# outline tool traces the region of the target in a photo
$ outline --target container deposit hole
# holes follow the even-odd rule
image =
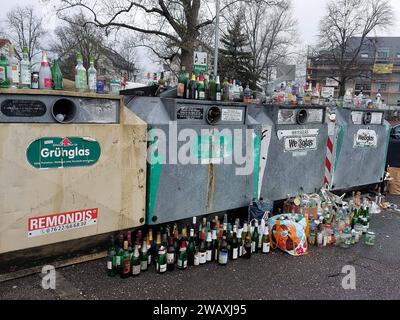
[[[74,102],[68,99],[58,99],[54,104],[52,108],[52,114],[54,118],[57,122],[64,123],[69,123],[73,121],[75,117],[77,112],[77,108]]]

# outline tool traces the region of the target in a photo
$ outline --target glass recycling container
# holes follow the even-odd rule
[[[146,175],[146,124],[127,108],[119,96],[57,91],[29,90],[0,90],[0,254],[51,245],[140,226],[145,223]]]
[[[255,147],[259,155],[258,165],[259,169],[259,174],[257,192],[259,198],[275,201],[282,200],[306,193],[317,193],[323,185],[325,152],[328,135],[327,125],[325,121],[325,107],[312,106],[271,105],[251,105],[248,112],[249,116],[249,124],[255,131],[257,137]]]

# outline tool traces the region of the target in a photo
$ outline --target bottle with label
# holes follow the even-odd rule
[[[242,257],[243,253],[243,247],[242,234],[242,230],[244,229],[239,229],[237,233],[238,252],[238,256],[239,258]]]
[[[166,250],[164,246],[161,246],[158,253],[157,257],[157,261],[156,266],[157,273],[162,274],[166,272],[167,270],[167,261]]]
[[[107,255],[107,273],[109,277],[114,277],[116,274],[116,267],[117,269],[116,262],[116,254],[117,254],[115,246],[115,240],[113,236],[111,238],[111,246],[108,250]]]
[[[88,81],[89,91],[93,93],[95,93],[97,89],[97,71],[94,66],[94,59],[92,56],[90,59],[90,66],[88,70]]]
[[[197,99],[200,100],[205,100],[205,94],[204,79],[202,74],[201,73],[198,79],[197,90]]]
[[[141,263],[141,272],[144,272],[148,270],[148,260],[147,249],[147,245],[145,240],[144,239],[141,248],[141,253],[140,257]]]
[[[120,276],[125,279],[126,278],[130,277],[131,273],[131,259],[130,254],[128,250],[128,241],[125,241],[124,244],[124,252],[122,258],[122,271]]]
[[[217,261],[218,259],[218,244],[217,235],[217,231],[218,230],[214,229],[212,231],[212,261]]]
[[[213,260],[213,246],[212,235],[211,231],[208,231],[207,235],[206,248],[206,258],[207,262],[212,262]]]
[[[10,86],[11,88],[15,88],[15,89],[19,87],[19,62],[17,58],[15,56],[15,50],[13,45],[9,45],[8,64],[8,72],[7,72],[9,80]]]
[[[122,259],[124,252],[123,248],[124,242],[124,237],[122,233],[118,235],[118,241],[119,245],[117,250],[116,261],[116,270],[118,274],[121,274],[122,272]]]
[[[4,54],[0,55],[0,88],[8,88],[10,87],[10,83],[8,77],[8,63],[6,58]]]
[[[243,102],[246,104],[251,104],[253,99],[252,98],[252,92],[249,86],[250,85],[247,85],[243,93],[243,98],[244,96]]]
[[[141,261],[140,256],[139,249],[137,245],[136,244],[133,253],[131,257],[131,267],[132,273],[131,271],[133,277],[139,276],[141,271]]]
[[[20,63],[20,81],[19,88],[22,89],[30,89],[31,87],[31,67],[28,55],[28,48],[24,46],[23,51],[23,55],[22,59]]]
[[[246,259],[250,259],[251,257],[252,251],[252,247],[251,230],[251,226],[249,223],[248,228],[248,230],[246,235],[245,238],[244,246],[243,251],[243,257]]]
[[[217,75],[216,80],[216,88],[215,93],[216,91],[215,95],[216,101],[220,101],[222,100],[222,96],[221,94],[222,90],[220,81],[220,77],[221,76]]]
[[[231,248],[231,253],[230,255],[232,260],[237,260],[239,257],[238,237],[237,236],[237,228],[236,224],[233,228],[233,234]]]
[[[87,91],[87,73],[85,68],[83,65],[83,60],[82,56],[79,52],[77,55],[77,65],[75,69],[75,85],[76,91],[80,92],[84,92]]]
[[[167,252],[167,270],[169,271],[173,271],[175,268],[175,260],[176,252],[174,246],[173,238],[170,238],[169,241]]]
[[[205,234],[203,230],[201,233],[200,241],[199,252],[200,265],[206,264],[207,260],[207,252],[206,247]]]
[[[50,90],[52,90],[52,77],[50,65],[48,61],[47,54],[45,50],[43,53],[41,64],[39,71],[39,89]]]
[[[177,260],[177,268],[181,270],[183,270],[187,269],[187,248],[186,243],[187,242],[183,241],[181,242],[181,246],[178,253]]]
[[[192,266],[194,265],[195,246],[194,233],[194,229],[190,229],[190,237],[187,248],[188,262],[189,265]]]
[[[192,73],[192,75],[191,79],[189,83],[189,99],[195,100],[196,99],[197,87],[196,77],[194,73]]]
[[[58,60],[58,56],[55,56],[51,69],[53,84],[53,90],[63,90],[63,78],[61,70],[59,64]]]
[[[264,231],[262,239],[262,252],[263,254],[267,254],[270,253],[270,247],[269,230],[268,225],[266,225],[264,229]]]
[[[226,240],[226,236],[223,236],[223,237],[220,248],[219,253],[218,261],[219,265],[223,266],[227,265],[228,261],[228,244]]]
[[[161,237],[161,233],[159,230],[157,233],[155,245],[154,252],[153,261],[154,259],[154,264],[156,264],[156,260],[158,255],[158,253],[162,245]]]
[[[188,78],[188,74],[187,74],[185,66],[182,66],[182,69],[180,74],[178,78],[177,95],[178,98],[185,98],[186,94],[186,89]]]

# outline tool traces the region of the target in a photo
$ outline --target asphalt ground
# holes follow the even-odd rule
[[[276,250],[268,255],[257,254],[252,256],[251,260],[238,260],[223,267],[213,264],[190,268],[185,271],[176,271],[161,275],[155,272],[154,267],[137,278],[122,279],[118,277],[110,278],[105,273],[105,260],[94,261],[57,270],[56,290],[45,290],[41,288],[42,278],[39,274],[3,283],[0,283],[0,300],[46,300],[51,299],[60,300],[81,299],[96,300],[103,299],[120,300],[124,299],[143,300],[270,300],[317,299],[328,300],[347,300],[351,299],[372,300],[400,299],[400,212],[387,211],[371,217],[371,229],[377,233],[376,244],[373,248],[361,243],[347,249],[337,247],[321,248],[311,247],[308,255],[303,257],[293,257]],[[342,273],[344,266],[354,266],[356,273],[356,290],[345,290],[342,286],[342,281],[346,274]],[[400,197],[394,200],[400,204]]]

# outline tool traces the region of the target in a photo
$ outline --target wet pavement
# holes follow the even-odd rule
[[[305,299],[360,299],[364,300],[379,299],[400,299],[400,212],[386,212],[371,217],[371,229],[377,233],[376,244],[373,248],[361,243],[348,249],[334,247],[326,248],[311,247],[309,255],[302,257],[292,257],[277,250],[268,255],[256,254],[249,260],[242,260],[231,262],[225,268],[213,264],[191,268],[185,271],[175,271],[159,276],[153,268],[136,278],[122,279],[118,277],[108,278],[105,272],[105,260],[95,261],[65,268],[58,270],[56,290],[44,290],[41,286],[42,279],[39,274],[0,284],[0,299],[58,299],[133,299],[137,300],[156,299],[176,300],[180,299],[193,300],[265,300],[278,299],[282,300]],[[342,272],[344,266],[354,266],[356,273],[356,290],[345,290],[342,286],[342,280],[347,275]],[[400,203],[399,198],[395,202]]]

